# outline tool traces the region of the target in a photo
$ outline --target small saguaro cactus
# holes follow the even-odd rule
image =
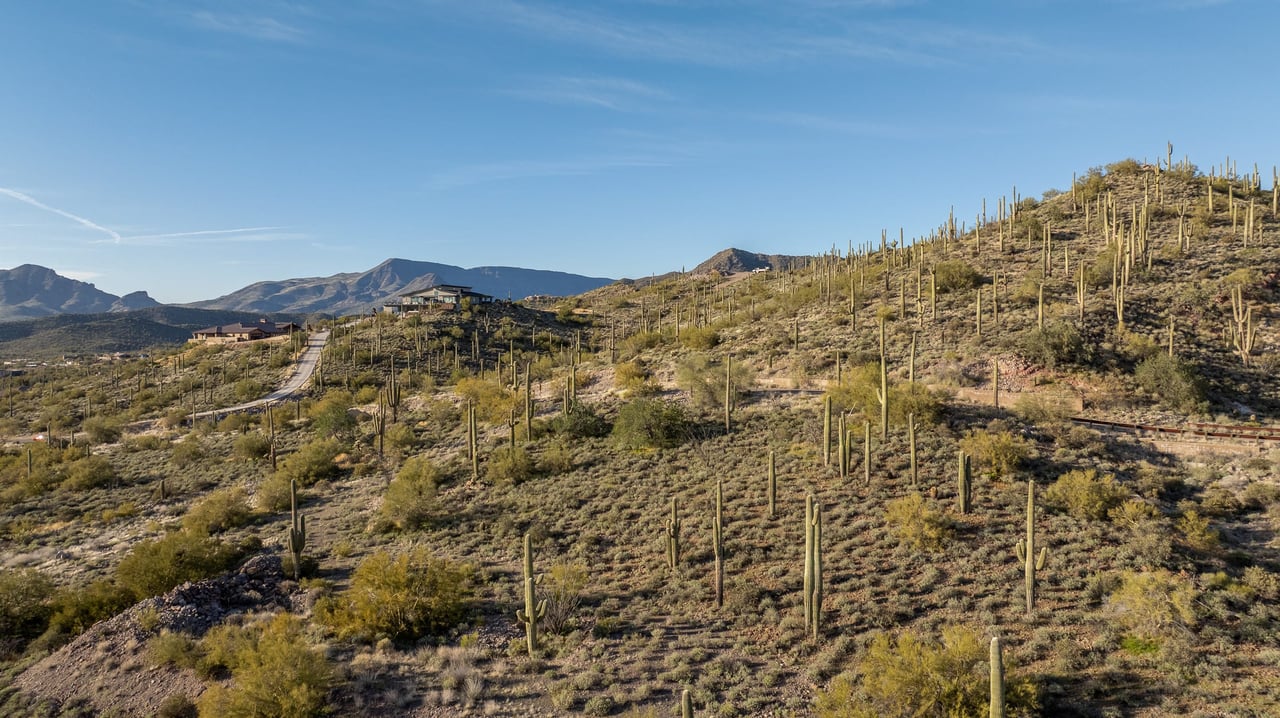
[[[290,494],[291,526],[289,532],[289,547],[293,562],[294,579],[299,580],[301,572],[301,555],[306,542],[306,526],[305,517],[298,512],[297,505],[297,480],[290,479]]]
[[[823,441],[822,454],[824,466],[830,466],[830,454],[832,421],[832,398],[828,395],[823,397]]]
[[[813,495],[809,494],[806,499],[804,579],[803,589],[804,593],[804,614],[806,627],[816,640],[819,636],[821,621],[821,607],[823,591],[822,580],[821,542],[822,538],[820,505],[815,503]]]
[[[918,467],[917,456],[916,429],[914,413],[909,413],[908,418],[909,454],[909,467],[912,488],[918,485]]]
[[[1005,718],[1004,694],[1005,690],[1004,679],[1004,670],[1000,637],[992,637],[990,645],[989,668],[990,697],[989,702],[989,718]]]
[[[971,456],[960,450],[958,462],[958,482],[957,501],[959,514],[968,514],[971,509],[972,483]]]
[[[881,440],[887,440],[890,409],[890,398],[889,394],[886,350],[885,329],[886,317],[881,313],[879,325],[880,367],[880,386],[876,390],[876,397],[880,405],[881,429]]]
[[[775,452],[771,449],[769,452],[768,467],[768,482],[767,486],[768,490],[768,517],[771,519],[776,518],[776,503],[777,493],[776,470],[776,463]]]
[[[680,553],[679,534],[682,522],[678,516],[678,506],[677,499],[672,497],[670,501],[670,518],[666,521],[665,534],[668,566],[673,570],[677,567]]]
[[[682,691],[681,704],[681,714],[682,718],[693,718],[693,705],[690,689],[685,689]]]
[[[1035,505],[1035,482],[1028,480],[1028,486],[1027,513],[1025,530],[1026,534],[1025,538],[1018,541],[1015,546],[1015,552],[1017,557],[1024,565],[1025,600],[1027,613],[1031,614],[1034,609],[1036,572],[1044,569],[1047,562],[1048,548],[1042,548],[1037,556],[1035,550],[1035,534],[1034,529]]]
[[[717,608],[723,606],[724,551],[723,538],[723,500],[722,481],[717,480],[714,510],[712,524],[712,536],[715,566],[715,600]]]
[[[516,611],[516,619],[525,626],[527,648],[531,658],[536,657],[538,645],[537,622],[545,615],[546,607],[546,598],[537,603],[535,595],[535,586],[543,580],[541,575],[534,577],[533,572],[533,563],[531,538],[529,533],[525,533],[523,542],[524,552],[524,601],[525,607]]]

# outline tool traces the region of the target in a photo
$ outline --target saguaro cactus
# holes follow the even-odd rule
[[[693,707],[691,694],[689,689],[685,689],[682,691],[681,704],[681,712],[682,718],[693,718]]]
[[[880,385],[876,392],[877,399],[880,405],[881,425],[881,440],[887,440],[889,420],[889,398],[885,332],[885,318],[882,313],[879,324],[880,370]]]
[[[544,617],[546,608],[546,599],[536,603],[535,585],[541,582],[542,576],[534,576],[531,538],[529,533],[525,533],[523,541],[524,553],[524,608],[516,610],[516,619],[525,626],[527,647],[530,657],[535,657],[538,649],[538,643],[537,622]]]
[[[680,553],[679,534],[682,522],[678,516],[678,506],[677,499],[673,497],[670,501],[670,517],[666,523],[665,532],[668,565],[673,570],[677,567]]]
[[[832,426],[831,420],[832,416],[832,398],[828,395],[823,397],[823,442],[822,453],[824,466],[829,466],[830,462],[831,430]]]
[[[971,466],[971,457],[964,452],[960,450],[958,462],[958,482],[957,501],[959,514],[968,514],[971,509],[972,477]]]
[[[1015,544],[1015,552],[1017,557],[1024,565],[1025,598],[1027,613],[1031,614],[1034,609],[1036,572],[1044,569],[1047,562],[1048,548],[1041,548],[1040,553],[1036,555],[1034,523],[1035,511],[1035,482],[1028,480],[1027,514],[1025,531],[1026,536]]]
[[[776,463],[774,450],[770,450],[768,462],[768,515],[770,519],[776,518],[776,498],[777,494],[776,473]]]
[[[718,480],[715,495],[715,503],[712,527],[715,568],[715,600],[717,608],[723,605],[724,550],[723,541],[723,508],[722,481]]]
[[[300,514],[297,509],[297,481],[291,479],[290,486],[291,526],[289,532],[289,547],[293,562],[294,576],[295,580],[300,579],[301,569],[301,555],[306,542],[306,528],[305,517]]]
[[[917,458],[916,429],[914,413],[908,413],[908,420],[909,452],[909,468],[911,484],[914,487],[918,485],[918,465]]]
[[[992,637],[990,645],[989,667],[990,681],[989,718],[1005,718],[1004,691],[1004,672],[1001,641],[999,637]]]
[[[819,636],[821,622],[822,580],[821,542],[822,538],[820,505],[815,503],[814,498],[811,494],[806,497],[804,580],[803,588],[804,596],[804,612],[806,627],[815,639]]]

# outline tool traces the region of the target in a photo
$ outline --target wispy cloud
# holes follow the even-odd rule
[[[429,187],[438,190],[448,189],[491,182],[540,177],[580,176],[593,175],[618,169],[667,167],[677,163],[673,158],[651,156],[609,156],[559,161],[516,161],[467,165],[436,174],[429,180]]]
[[[24,193],[11,189],[0,187],[0,194],[71,220],[85,227],[102,233],[108,236],[114,244],[119,244],[122,238],[120,234],[113,230],[96,223],[90,220],[67,211],[50,206]]]
[[[300,43],[306,40],[307,32],[296,25],[292,25],[270,16],[215,12],[202,10],[191,14],[191,19],[196,26],[212,31],[236,35],[252,39],[273,42]]]
[[[121,239],[123,243],[131,245],[158,246],[167,246],[183,244],[204,243],[212,244],[291,241],[306,239],[307,235],[301,233],[285,231],[288,227],[272,226],[205,230],[126,236]]]
[[[775,124],[787,125],[813,131],[860,136],[896,139],[910,139],[919,137],[925,130],[908,127],[898,124],[882,123],[802,113],[775,113],[759,116],[760,120]]]
[[[982,32],[977,28],[930,22],[897,22],[883,14],[912,3],[895,0],[794,0],[780,4],[755,3],[732,23],[706,24],[695,9],[679,17],[673,12],[657,18],[527,0],[472,0],[466,4],[452,3],[453,8],[479,16],[489,24],[507,26],[541,40],[587,47],[616,56],[724,67],[737,67],[786,62],[808,62],[841,58],[921,66],[952,64],[978,53],[1013,54],[1044,51],[1044,46],[1026,37]]]
[[[641,108],[646,102],[670,100],[672,96],[662,89],[646,84],[621,78],[605,77],[555,77],[530,80],[526,86],[505,91],[507,95],[540,102],[596,107],[616,111],[631,111]]]

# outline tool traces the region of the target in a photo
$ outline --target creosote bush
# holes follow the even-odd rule
[[[954,532],[954,527],[949,517],[941,511],[929,505],[920,493],[913,493],[889,502],[885,509],[885,519],[890,529],[900,542],[916,549],[934,551],[944,549]]]
[[[381,509],[384,517],[401,530],[415,529],[425,522],[434,508],[437,485],[440,479],[440,471],[426,456],[415,456],[406,460],[388,486]]]
[[[1074,470],[1062,475],[1043,492],[1046,505],[1061,510],[1078,519],[1085,520],[1099,520],[1107,517],[1109,511],[1120,504],[1130,493],[1116,483],[1113,476],[1109,474],[1100,477],[1095,469]]]
[[[1165,570],[1122,573],[1118,588],[1109,596],[1107,603],[1108,611],[1124,635],[1142,639],[1156,641],[1188,633],[1197,620],[1197,592],[1191,579]]]
[[[497,486],[506,486],[517,485],[532,478],[535,474],[535,464],[527,451],[521,446],[512,447],[505,445],[493,450],[486,464],[485,476],[488,481]]]
[[[1157,397],[1172,408],[1185,412],[1197,412],[1202,410],[1205,399],[1205,384],[1198,371],[1189,363],[1177,357],[1170,357],[1165,353],[1156,353],[1143,360],[1135,370],[1134,377],[1143,390]]]
[[[856,679],[847,675],[838,676],[826,691],[819,691],[815,707],[818,718],[931,717],[987,716],[989,695],[988,642],[977,630],[964,626],[943,627],[939,643],[911,631],[904,631],[896,637],[886,633],[876,635],[859,664]],[[1006,669],[1005,694],[1007,716],[1038,715],[1039,704],[1037,687],[1028,679],[1014,676]]]
[[[551,420],[550,425],[551,431],[557,435],[578,438],[596,438],[608,435],[611,426],[599,414],[596,408],[584,402],[573,402],[568,412],[563,412]]]
[[[1029,442],[1007,430],[978,430],[967,432],[960,442],[960,448],[972,457],[976,465],[987,468],[997,478],[1007,476],[1030,456],[1031,450]]]
[[[168,534],[162,538],[140,542],[123,559],[117,569],[117,576],[121,584],[134,594],[136,600],[161,594],[182,583],[212,576],[230,568],[241,555],[236,548],[202,533],[183,530]]]
[[[400,641],[410,641],[447,630],[461,622],[469,612],[472,599],[473,568],[435,557],[425,548],[420,547],[401,554],[379,551],[366,558],[356,569],[349,588],[338,596],[324,599],[317,604],[316,615],[324,623],[336,630],[340,636],[371,642],[384,638]]]
[[[1064,321],[1047,323],[1043,329],[1033,329],[1021,335],[1018,341],[1017,349],[1020,356],[1051,371],[1064,363],[1088,364],[1091,359],[1091,354],[1074,324]]]
[[[200,502],[191,508],[183,518],[183,527],[188,531],[199,534],[214,534],[246,524],[252,517],[252,512],[244,490],[236,487],[213,491]]]
[[[321,479],[329,478],[337,474],[339,470],[334,458],[343,451],[343,445],[334,438],[314,440],[305,444],[293,453],[288,455],[279,465],[278,474],[286,479],[296,479],[301,486],[309,486]]]
[[[34,569],[0,569],[0,659],[21,650],[26,642],[42,633],[53,610],[54,583],[48,576]]]
[[[661,399],[639,398],[622,405],[612,433],[616,441],[625,448],[670,448],[678,445],[686,439],[688,428],[688,420],[684,408],[678,404]]]
[[[199,699],[199,715],[203,718],[258,718],[264,716],[288,716],[301,718],[326,714],[328,690],[333,681],[333,672],[323,654],[306,643],[301,619],[282,612],[265,623],[256,623],[245,626],[223,625],[215,628],[200,642],[207,659],[215,660],[218,668],[229,671],[232,679],[229,688],[215,682]]]
[[[972,289],[978,286],[982,280],[981,274],[964,260],[955,259],[938,262],[934,267],[936,286],[938,292],[943,293]]]

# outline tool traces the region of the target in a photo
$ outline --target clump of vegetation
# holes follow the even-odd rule
[[[459,379],[455,387],[456,393],[470,402],[478,418],[483,421],[494,424],[505,423],[513,410],[518,408],[519,399],[515,393],[496,382],[472,377]]]
[[[886,522],[895,536],[904,544],[920,550],[935,551],[943,549],[954,533],[953,523],[947,515],[928,504],[920,493],[912,493],[888,503],[885,509]]]
[[[225,571],[239,559],[240,553],[237,548],[198,532],[183,530],[171,533],[161,538],[140,542],[124,557],[117,569],[117,576],[121,584],[132,593],[136,600],[161,594],[184,582],[202,579]]]
[[[661,399],[639,398],[624,404],[620,410],[612,432],[615,439],[621,446],[634,449],[653,448],[670,448],[678,445],[686,439],[689,423],[686,412],[679,404]]]
[[[196,534],[216,534],[226,530],[244,525],[251,519],[252,513],[247,497],[243,489],[235,487],[214,491],[189,510],[183,519],[183,527],[189,532]]]
[[[1087,364],[1091,357],[1077,328],[1070,322],[1061,321],[1046,324],[1043,329],[1034,329],[1022,334],[1018,342],[1018,352],[1024,358],[1051,371],[1064,363]]]
[[[832,398],[832,407],[834,412],[851,411],[856,412],[871,421],[874,427],[880,424],[880,368],[878,363],[866,363],[852,368],[845,373],[840,384],[829,389],[827,393]],[[917,426],[935,422],[942,406],[939,396],[918,382],[895,382],[889,384],[889,422],[891,426],[905,426],[909,415],[914,414]]]
[[[1143,360],[1136,368],[1134,378],[1142,389],[1175,409],[1186,412],[1196,412],[1202,410],[1205,399],[1206,387],[1198,371],[1189,363],[1176,357],[1171,357],[1164,353],[1156,353]]]
[[[1043,494],[1046,505],[1061,510],[1078,519],[1085,520],[1099,520],[1107,517],[1108,513],[1128,496],[1129,492],[1117,483],[1111,474],[1100,476],[1096,469],[1074,470],[1060,476]]]
[[[521,446],[502,446],[494,450],[491,454],[486,465],[485,476],[488,481],[497,486],[511,486],[520,484],[534,477],[535,473],[535,464],[527,451]]]
[[[269,437],[260,433],[252,432],[243,434],[236,439],[233,446],[233,454],[238,458],[248,461],[260,461],[269,456],[271,447]]]
[[[703,409],[713,409],[723,407],[725,399],[726,381],[726,370],[723,362],[716,362],[702,354],[692,354],[682,358],[677,362],[676,371],[677,384],[690,394],[691,403],[696,407]],[[746,394],[754,383],[754,373],[748,364],[739,362],[730,364],[727,374],[731,382],[731,394],[734,402]]]
[[[651,374],[641,362],[634,360],[617,363],[614,367],[615,379],[615,385],[630,397],[650,396],[657,392],[659,388],[651,379]]]
[[[333,671],[323,654],[307,644],[300,619],[282,612],[266,622],[253,623],[245,626],[225,625],[214,628],[201,642],[207,670],[223,670],[231,673],[230,687],[215,683],[200,698],[198,704],[200,717],[255,718],[262,716],[318,716],[326,713],[328,693],[334,679]]]
[[[317,617],[335,630],[342,636],[371,642],[385,637],[395,641],[411,641],[427,635],[435,635],[460,623],[469,612],[472,598],[473,569],[469,566],[434,557],[426,548],[418,548],[399,554],[379,550],[361,562],[353,575],[350,587],[337,597],[326,599],[317,606]]]
[[[54,583],[47,575],[34,569],[0,569],[0,659],[20,651],[28,642],[44,631],[53,610]]]
[[[680,342],[688,348],[699,351],[704,351],[713,348],[720,343],[720,333],[711,327],[687,327],[680,330]]]
[[[912,631],[904,631],[895,637],[887,633],[876,635],[859,664],[856,678],[845,675],[836,678],[828,690],[818,692],[815,708],[819,718],[849,718],[943,716],[983,716],[988,712],[989,685],[987,669],[988,645],[979,632],[969,627],[952,625],[942,628],[940,641],[934,642]],[[1030,680],[1005,673],[1005,705],[1009,716],[1037,715],[1039,707],[1038,689]]]
[[[972,289],[978,286],[982,280],[982,275],[973,267],[963,260],[954,259],[938,262],[934,267],[936,288],[938,292],[945,293]]]
[[[381,509],[383,516],[400,530],[408,530],[417,528],[427,520],[435,506],[436,489],[441,476],[438,469],[426,456],[414,456],[405,461],[387,488]]]
[[[1154,641],[1185,634],[1194,626],[1197,619],[1197,591],[1190,579],[1162,569],[1152,571],[1126,572],[1120,576],[1118,588],[1109,596],[1107,603],[1108,609],[1117,625],[1127,636]]]
[[[551,431],[558,435],[576,438],[596,438],[608,435],[611,427],[606,420],[600,416],[595,408],[584,402],[573,402],[567,412],[562,412],[551,421],[550,425]]]
[[[961,449],[972,457],[977,465],[986,467],[997,478],[1008,476],[1024,461],[1031,455],[1031,445],[1026,439],[1015,435],[1007,429],[968,431],[960,443]]]

